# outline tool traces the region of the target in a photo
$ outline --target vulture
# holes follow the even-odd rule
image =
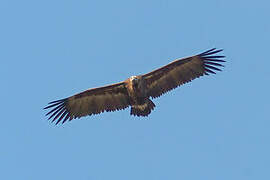
[[[225,66],[221,64],[226,61],[224,61],[225,56],[216,54],[223,50],[214,48],[200,54],[180,59],[177,59],[166,65],[151,72],[142,75],[132,76],[124,81],[106,86],[88,89],[82,92],[66,98],[50,102],[44,109],[48,109],[50,110],[46,115],[50,121],[50,119],[57,124],[61,122],[64,123],[84,116],[119,110],[123,110],[131,105],[130,115],[139,116],[148,116],[155,107],[155,105],[151,99],[159,97],[165,93],[175,88],[191,81],[194,79],[204,75],[215,74],[217,73],[214,71],[221,71],[220,67]]]

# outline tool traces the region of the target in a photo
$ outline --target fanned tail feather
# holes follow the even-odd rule
[[[138,105],[133,105],[131,108],[130,114],[136,116],[148,116],[151,112],[154,109],[155,105],[150,99],[147,99],[144,104]]]

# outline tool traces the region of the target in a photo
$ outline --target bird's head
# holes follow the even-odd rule
[[[139,80],[137,76],[131,76],[130,79],[132,83],[133,86],[136,87],[138,86]]]

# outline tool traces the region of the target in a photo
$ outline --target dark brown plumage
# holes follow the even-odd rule
[[[77,118],[89,115],[96,114],[106,111],[112,111],[121,110],[131,106],[131,115],[140,116],[148,116],[156,105],[149,99],[150,97],[154,98],[158,97],[167,92],[198,77],[212,73],[215,74],[215,71],[222,71],[218,67],[223,66],[221,63],[226,61],[222,60],[225,56],[218,56],[214,54],[221,52],[223,50],[217,50],[214,48],[200,54],[182,59],[178,59],[165,66],[146,74],[137,76],[133,76],[122,82],[102,87],[90,89],[67,98],[51,102],[43,109],[48,109],[53,108],[45,115],[49,115],[48,119],[52,119],[52,122],[56,121],[56,124]]]

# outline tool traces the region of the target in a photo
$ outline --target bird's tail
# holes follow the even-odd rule
[[[153,110],[155,106],[155,104],[149,99],[147,99],[144,104],[136,105],[132,105],[130,114],[136,116],[148,116],[151,112],[151,110]]]

